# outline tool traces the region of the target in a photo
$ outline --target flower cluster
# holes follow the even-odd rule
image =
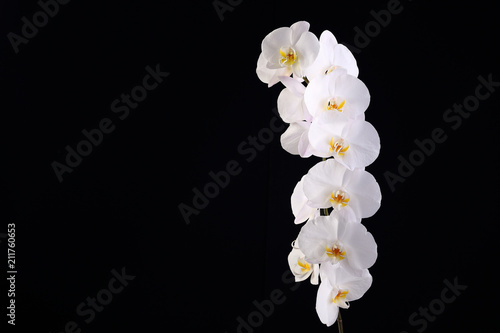
[[[306,222],[292,244],[292,250],[288,257],[290,268],[297,282],[310,278],[312,284],[320,284],[317,293],[316,309],[321,322],[329,326],[337,320],[340,308],[348,309],[350,302],[361,298],[371,285],[372,277],[368,270],[375,262],[377,257],[377,243],[360,220],[374,215],[381,205],[381,194],[379,186],[374,177],[364,169],[379,156],[380,141],[377,131],[365,118],[365,113],[370,101],[370,94],[364,83],[358,79],[358,69],[356,59],[344,45],[338,43],[333,34],[326,30],[318,38],[309,31],[309,23],[301,20],[290,27],[278,28],[267,35],[261,44],[262,52],[258,58],[256,71],[260,80],[270,87],[281,81],[285,87],[279,95],[277,103],[280,116],[289,126],[281,137],[282,147],[289,153],[303,157],[317,156],[323,159],[311,168],[296,185],[291,196],[291,207],[297,224]]]

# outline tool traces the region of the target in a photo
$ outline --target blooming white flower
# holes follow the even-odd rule
[[[345,69],[340,68],[328,74],[311,81],[304,94],[304,98],[307,108],[313,117],[317,117],[322,113],[328,110],[344,113],[354,119],[364,119],[364,113],[368,106],[370,101],[370,95],[368,90],[364,83],[354,76],[348,74]]]
[[[370,94],[363,82],[357,78],[359,72],[355,58],[345,46],[338,43],[334,35],[326,29],[319,39],[309,31],[309,22],[299,21],[291,26],[276,29],[267,35],[262,42],[256,70],[258,78],[270,87],[280,81],[285,85],[278,98],[278,111],[281,117],[289,126],[281,136],[282,147],[290,153],[306,157],[313,155],[324,158],[334,157],[317,164],[297,183],[291,196],[291,205],[295,224],[307,222],[301,229],[288,257],[289,266],[297,282],[310,278],[312,284],[317,284],[321,276],[316,303],[316,310],[321,321],[330,327],[337,319],[339,307],[348,308],[349,302],[361,298],[371,285],[372,278],[367,269],[375,263],[377,256],[377,245],[373,237],[361,223],[361,219],[372,216],[380,207],[381,199],[380,188],[374,177],[363,169],[377,158],[380,148],[380,139],[374,127],[365,120],[365,112],[370,102]]]
[[[337,319],[339,308],[347,309],[350,305],[348,302],[360,299],[370,287],[372,283],[372,277],[367,269],[355,271],[346,266],[326,264],[322,264],[320,270],[321,283],[318,289],[316,303],[316,311],[322,323],[331,326]]]
[[[313,64],[307,69],[306,74],[307,78],[311,81],[321,76],[323,76],[337,69],[342,68],[346,70],[348,74],[357,77],[359,72],[356,59],[347,47],[338,43],[334,35],[329,30],[324,30],[319,39],[320,47],[319,53]]]
[[[303,179],[303,190],[304,194],[308,200],[307,205],[311,207],[320,208],[327,208],[332,207],[336,210],[352,210],[357,219],[366,218],[371,216],[379,209],[381,202],[381,193],[380,188],[374,177],[369,173],[362,169],[349,170],[339,162],[334,159],[329,159],[318,163],[310,169]]]
[[[300,21],[289,27],[283,27],[276,29],[267,35],[262,42],[261,46],[262,52],[257,63],[257,75],[262,82],[267,83],[269,87],[278,82],[278,76],[289,76],[293,74],[294,78],[301,80],[304,75],[304,70],[313,63],[317,56],[320,48],[318,39],[313,33],[309,32],[309,23],[305,21]]]
[[[363,120],[355,120],[351,119],[344,113],[332,111],[326,111],[318,116],[311,125],[308,134],[309,143],[312,147],[315,155],[321,157],[333,157],[342,164],[351,170],[355,168],[363,168],[371,164],[378,157],[380,149],[380,138],[375,128],[369,123]]]
[[[294,241],[292,244],[292,250],[288,257],[288,262],[292,273],[295,277],[295,281],[298,282],[302,281],[306,279],[310,276],[311,278],[311,284],[317,285],[319,282],[319,272],[320,268],[318,264],[311,264],[305,260],[305,256],[298,246],[298,241]]]
[[[317,216],[313,219],[309,220],[302,228],[297,239],[300,244],[300,249],[305,255],[305,260],[310,263],[324,264],[322,263],[347,265],[354,269],[365,269],[370,267],[375,263],[377,256],[377,245],[373,237],[361,223],[355,223],[355,218],[350,213],[333,211],[329,216]]]

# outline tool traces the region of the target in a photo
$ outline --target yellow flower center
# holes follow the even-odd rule
[[[345,257],[346,251],[336,244],[333,244],[331,247],[327,246],[326,248],[326,252],[327,256],[331,259],[334,264],[346,258]]]
[[[332,192],[330,200],[331,203],[334,208],[339,206],[345,207],[348,203],[350,200],[350,198],[347,193],[341,190],[336,190],[338,191]]]
[[[349,291],[347,290],[349,289],[344,290],[338,289],[338,292],[337,290],[332,290],[332,295],[337,291],[336,295],[333,297],[332,298],[331,301],[335,303],[338,306],[343,308],[347,308],[350,306],[346,303],[345,299]]]
[[[298,266],[302,267],[300,269],[302,273],[304,273],[308,272],[311,268],[310,264],[303,259],[299,258],[298,257],[297,262]]]
[[[332,137],[330,141],[330,144],[329,151],[335,153],[339,156],[343,156],[345,152],[349,149],[349,145],[346,145],[343,139],[340,139],[334,142],[334,138]]]
[[[345,99],[340,102],[334,96],[327,101],[327,104],[326,109],[329,110],[336,110],[340,112],[344,112],[343,111],[342,109],[345,103]]]
[[[280,53],[281,57],[279,61],[282,67],[289,66],[293,65],[297,60],[298,56],[296,52],[293,48],[289,47],[290,48],[280,48]]]

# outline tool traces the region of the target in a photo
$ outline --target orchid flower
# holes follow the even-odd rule
[[[311,277],[311,284],[316,285],[319,283],[319,270],[320,268],[318,264],[312,264],[305,260],[305,256],[298,246],[298,241],[294,241],[292,244],[292,250],[288,257],[288,261],[290,269],[292,273],[295,277],[295,281],[298,282],[306,280],[309,277]]]
[[[357,77],[359,72],[356,60],[350,50],[345,46],[338,43],[334,35],[330,31],[326,30],[320,35],[319,41],[320,45],[320,51],[315,61],[307,70],[306,75],[309,80],[314,80],[319,77],[329,74],[333,71],[341,68],[346,70],[348,74]]]
[[[325,263],[332,264],[340,264],[347,265],[356,270],[369,268],[375,263],[377,256],[377,245],[373,237],[361,223],[353,223],[355,218],[348,213],[344,212],[333,211],[329,216],[317,216],[313,219],[309,220],[302,228],[297,239],[305,256],[306,262],[321,264]]]
[[[333,207],[335,211],[345,209],[352,210],[357,219],[370,217],[379,209],[381,202],[381,193],[380,188],[374,177],[369,173],[362,169],[349,170],[339,162],[334,159],[329,159],[318,163],[310,169],[303,179],[303,190],[304,194],[308,200],[307,205],[311,207],[320,208],[326,208]]]
[[[311,65],[318,55],[320,46],[317,38],[313,33],[309,32],[309,23],[304,21],[300,21],[289,27],[283,27],[276,29],[267,35],[262,42],[261,47],[262,52],[257,63],[257,75],[262,82],[267,83],[269,87],[278,82],[280,76],[289,76],[293,74],[294,78],[301,80],[304,75],[305,69]]]
[[[353,120],[343,113],[332,111],[325,111],[312,123],[308,132],[308,141],[311,146],[313,154],[320,157],[333,157],[342,164],[352,171],[355,168],[363,168],[371,164],[378,157],[380,149],[380,138],[375,128],[369,123],[363,120]]]
[[[340,68],[328,74],[311,81],[304,94],[304,98],[307,108],[313,117],[317,117],[322,113],[328,110],[343,113],[354,119],[364,119],[364,113],[368,106],[370,101],[370,95],[368,90],[364,83],[354,76],[348,74],[345,69]]]
[[[318,289],[316,303],[316,310],[321,322],[329,326],[334,323],[339,315],[339,308],[348,309],[350,305],[349,302],[360,299],[370,287],[372,283],[372,277],[366,268],[356,272],[347,266],[337,265],[332,265],[327,263],[320,266],[320,273],[321,283]]]

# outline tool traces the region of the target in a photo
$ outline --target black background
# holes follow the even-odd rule
[[[252,331],[272,332],[296,328],[318,332],[337,329],[321,325],[314,308],[317,287],[305,282],[297,289],[289,279],[287,257],[300,226],[294,225],[289,200],[295,184],[319,159],[291,156],[280,147],[279,132],[252,158],[237,149],[270,126],[281,84],[268,89],[254,74],[262,40],[271,30],[305,19],[318,37],[325,28],[333,32],[339,42],[355,46],[360,76],[371,92],[371,101],[365,117],[379,132],[382,146],[379,158],[366,169],[378,179],[382,192],[382,206],[375,216],[362,221],[378,242],[379,257],[370,271],[374,279],[370,290],[343,313],[345,332],[483,331],[490,327],[496,316],[498,249],[498,128],[499,92],[494,92],[454,130],[443,118],[445,111],[475,93],[479,75],[499,81],[498,20],[493,2],[401,1],[402,10],[365,45],[356,44],[354,27],[364,30],[374,18],[371,12],[387,9],[387,1],[233,1],[233,10],[224,12],[222,21],[211,1],[186,2],[146,1],[69,2],[15,54],[6,34],[21,34],[23,15],[30,19],[40,8],[35,1],[3,1],[0,6],[0,56],[2,151],[3,224],[0,233],[7,233],[7,223],[16,223],[16,331],[62,332],[67,322],[75,321],[82,332],[151,332],[173,330],[184,332],[237,332],[238,318],[258,320],[253,301],[264,302],[276,288],[282,292],[280,303]],[[67,144],[74,148],[84,137],[80,131],[96,128],[103,117],[111,119],[116,128],[60,183],[51,166],[52,161],[64,162]],[[187,224],[178,209],[180,203],[192,206],[194,191],[212,181],[208,173],[224,170],[229,161],[236,161],[242,170]],[[387,171],[398,174],[399,156],[406,158],[418,148],[413,141],[428,139],[435,128],[442,128],[447,138],[392,192],[384,176]],[[122,120],[110,108],[111,102],[141,83],[147,66],[156,67],[171,74]],[[109,285],[113,270],[122,270],[136,277],[88,324],[76,311],[77,306]],[[440,299],[446,280],[468,287],[430,322],[411,325],[408,317]],[[6,313],[8,284],[4,282],[2,307]],[[6,239],[1,239],[0,249],[6,264]],[[2,312],[2,325],[8,320]]]

